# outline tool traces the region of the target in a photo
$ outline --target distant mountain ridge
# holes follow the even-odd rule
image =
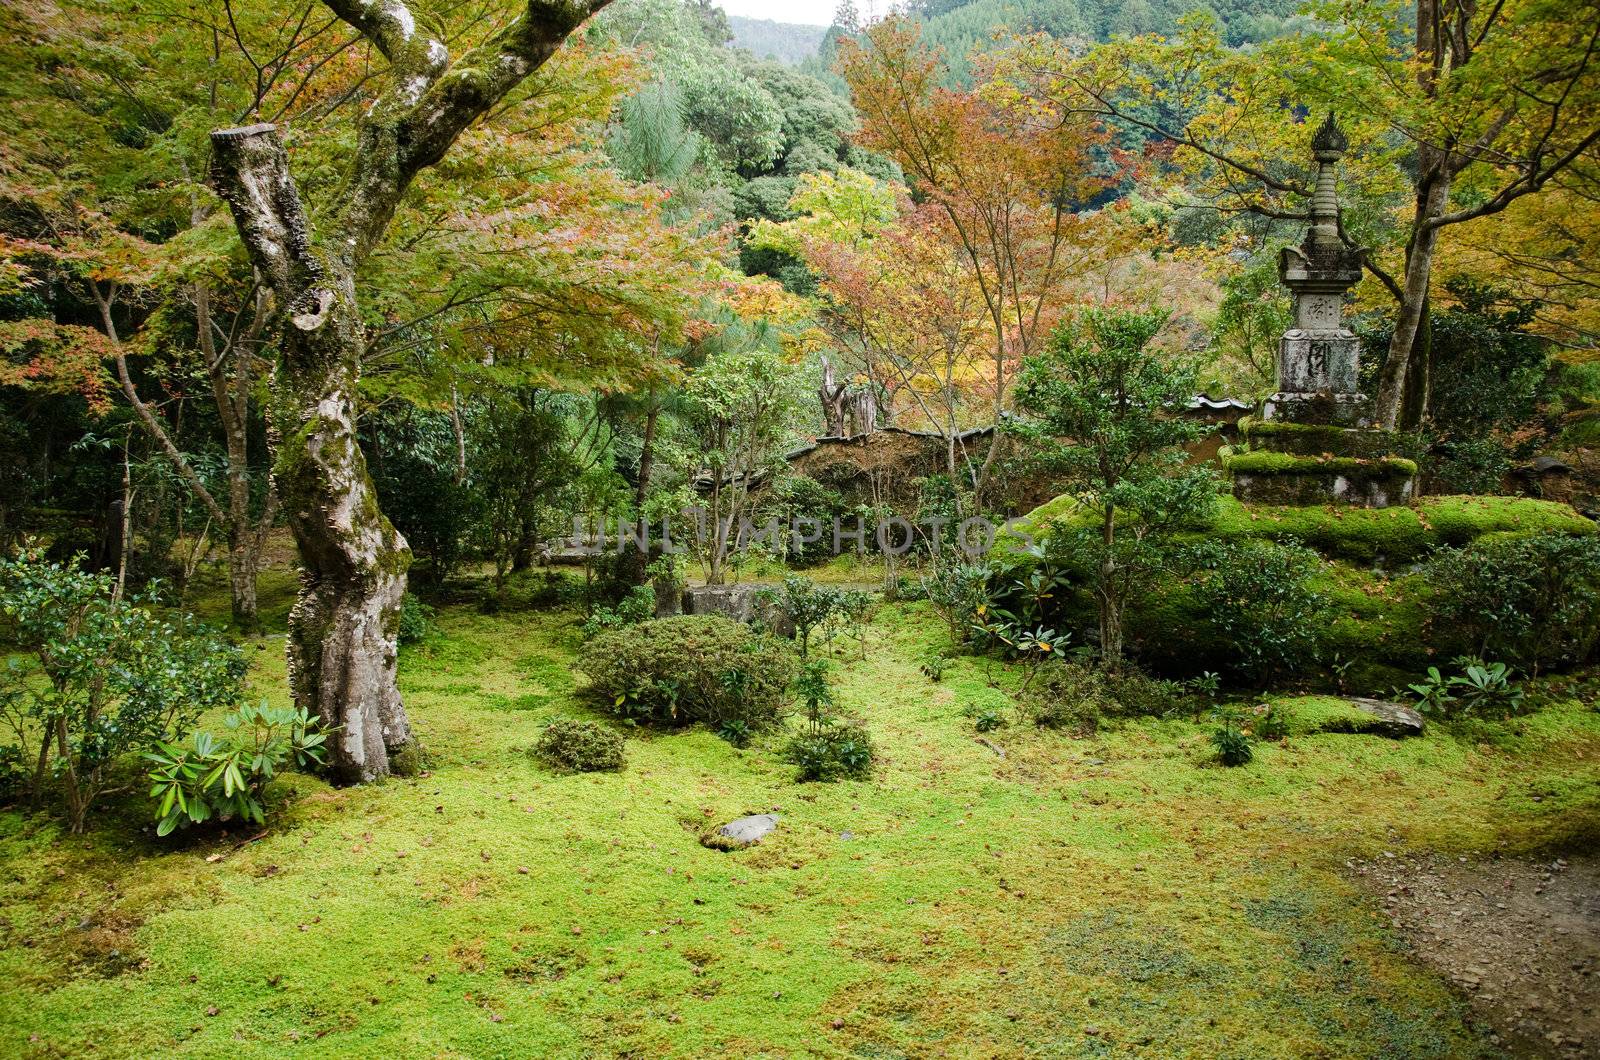
[[[750,52],[760,58],[772,58],[789,65],[797,66],[808,58],[814,57],[827,31],[827,27],[789,23],[729,15],[726,21],[733,35],[733,46]]]

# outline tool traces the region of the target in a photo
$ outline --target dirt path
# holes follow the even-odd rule
[[[1486,861],[1431,856],[1425,857],[1389,857],[1354,865],[1355,872],[1378,896],[1394,925],[1428,963],[1437,968],[1471,999],[1474,1007],[1495,1029],[1498,1042],[1517,1055],[1600,1057],[1600,860]]]

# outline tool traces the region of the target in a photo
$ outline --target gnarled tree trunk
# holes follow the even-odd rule
[[[364,346],[350,262],[316,253],[281,142],[271,125],[213,132],[216,180],[248,239],[271,247],[269,281],[286,313],[271,409],[280,439],[274,469],[275,484],[302,558],[302,588],[290,615],[287,647],[291,688],[295,701],[340,728],[333,740],[332,766],[343,780],[367,782],[389,772],[389,755],[410,741],[410,730],[396,682],[398,620],[410,556],[406,542],[381,513],[355,432],[358,376]]]
[[[364,341],[355,288],[356,271],[381,239],[415,174],[443,159],[463,131],[550,57],[565,38],[608,0],[529,0],[523,13],[453,64],[447,47],[399,0],[324,0],[331,11],[362,34],[391,64],[386,83],[365,117],[326,244],[316,243],[275,127],[263,125],[213,131],[212,182],[231,209],[243,243],[285,320],[272,401],[279,441],[273,477],[302,558],[302,589],[290,617],[288,646],[291,686],[296,702],[341,728],[332,743],[331,767],[345,781],[368,781],[390,773],[390,755],[412,739],[396,680],[398,622],[410,552],[403,538],[382,514],[356,437],[357,391]]]

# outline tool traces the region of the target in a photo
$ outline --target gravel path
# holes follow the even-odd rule
[[[1515,1053],[1561,1057],[1600,1056],[1600,861],[1590,859],[1538,861],[1513,859],[1473,861],[1464,858],[1387,856],[1351,866],[1358,876],[1378,896],[1396,930],[1471,999],[1474,1007],[1495,1029],[1496,1041]]]

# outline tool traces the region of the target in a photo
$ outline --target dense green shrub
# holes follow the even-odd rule
[[[597,607],[582,626],[582,633],[590,638],[604,630],[639,624],[654,618],[657,600],[654,584],[635,585],[614,607]]]
[[[617,771],[624,765],[624,740],[621,735],[594,722],[565,718],[559,718],[550,722],[541,733],[533,748],[534,754],[553,767],[574,772]]]
[[[852,722],[842,722],[809,729],[794,736],[786,746],[783,757],[797,767],[797,780],[826,782],[842,779],[869,779],[875,757],[875,749],[870,736],[864,728]]]
[[[224,733],[219,737],[205,730],[194,731],[187,746],[165,742],[144,756],[153,765],[148,774],[150,794],[156,803],[157,834],[164,837],[176,829],[213,820],[225,822],[234,819],[265,824],[263,792],[267,784],[287,765],[302,769],[324,766],[326,734],[319,721],[302,708],[260,706],[242,706],[224,718]]]
[[[418,561],[412,576],[440,585],[464,560],[464,543],[481,514],[481,502],[467,481],[455,475],[456,437],[448,414],[425,412],[408,403],[378,403],[365,416],[363,436],[371,475],[383,512],[404,535]]]
[[[1316,664],[1320,651],[1320,631],[1329,608],[1327,599],[1313,587],[1313,579],[1323,564],[1320,556],[1306,547],[1257,540],[1206,542],[1189,550],[1188,559],[1192,573],[1190,590],[1213,632],[1228,647],[1231,657],[1228,668],[1237,676],[1261,686],[1283,675],[1306,671]]]
[[[407,592],[403,597],[398,629],[398,642],[402,644],[418,643],[424,640],[434,632],[435,609],[424,603],[412,593]]]
[[[757,634],[743,624],[718,616],[675,616],[602,632],[584,645],[577,667],[591,679],[590,692],[614,713],[630,719],[662,725],[684,725],[702,721],[717,726],[739,719],[752,731],[775,724],[786,704],[796,665],[794,653],[780,640]]]
[[[1021,714],[1039,727],[1065,730],[1077,735],[1087,735],[1097,730],[1103,715],[1114,712],[1104,673],[1079,663],[1054,660],[1040,666],[1032,683],[1018,698]]]
[[[1443,551],[1429,563],[1426,574],[1435,592],[1430,603],[1431,633],[1437,648],[1500,659],[1534,674],[1548,668],[1580,664],[1590,658],[1600,640],[1600,538],[1547,533],[1482,541],[1468,549]]]
[[[206,633],[187,630],[152,613],[153,598],[119,598],[110,576],[83,571],[77,564],[46,563],[38,552],[31,552],[14,561],[0,561],[0,612],[11,622],[10,639],[21,652],[0,675],[0,720],[11,730],[17,757],[30,764],[30,792],[37,798],[53,791],[63,797],[72,831],[83,831],[93,804],[110,784],[112,764],[125,755],[147,751],[187,730],[205,711],[235,705],[243,691],[246,665],[238,649]]]

